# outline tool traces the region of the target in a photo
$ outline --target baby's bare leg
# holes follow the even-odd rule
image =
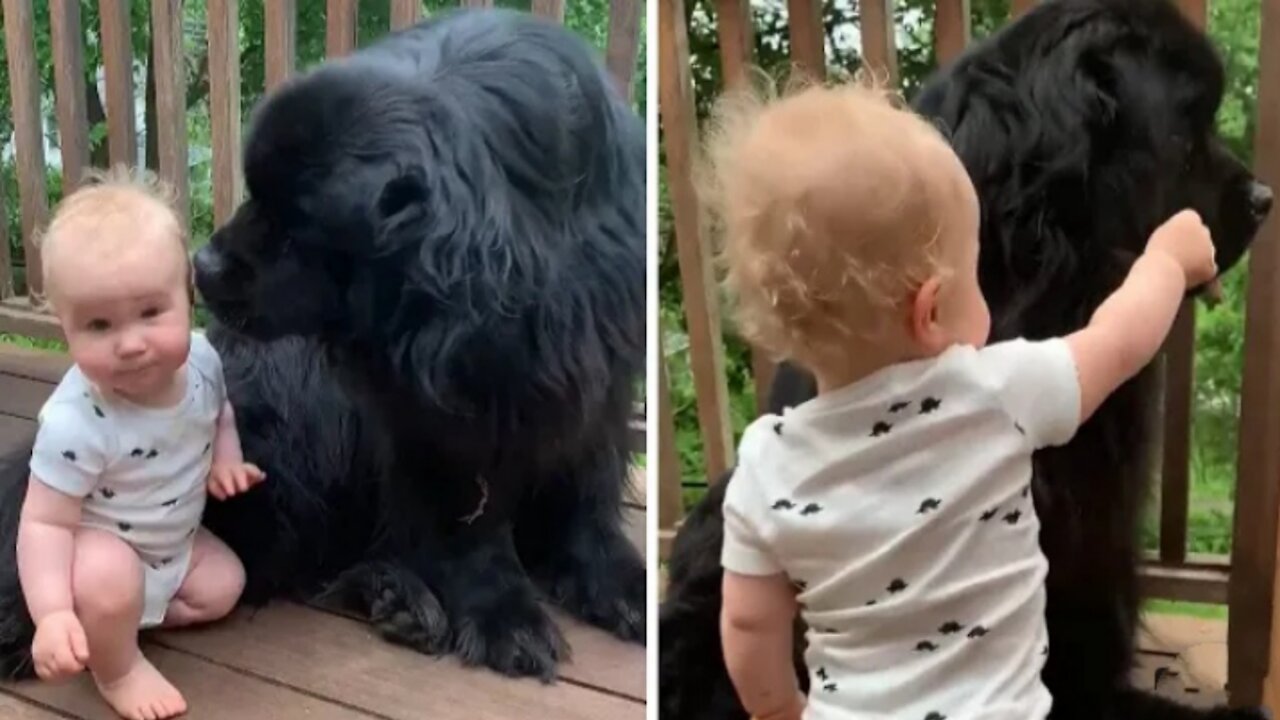
[[[131,720],[160,720],[185,712],[186,704],[181,694],[143,656],[137,645],[137,633],[143,605],[143,576],[141,563],[135,551],[121,539],[105,531],[83,528],[77,531],[72,572],[72,593],[76,613],[85,631],[90,653],[88,665],[102,696],[118,713]]]
[[[174,627],[211,621],[224,617],[233,609],[244,587],[245,575],[242,563],[229,547],[205,528],[201,527],[196,533],[188,572],[175,596],[168,607],[162,627]]]

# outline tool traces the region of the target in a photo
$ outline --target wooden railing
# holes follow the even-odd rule
[[[1234,702],[1257,703],[1267,674],[1273,606],[1280,476],[1280,291],[1273,279],[1280,274],[1280,226],[1274,216],[1262,229],[1251,254],[1232,552],[1231,557],[1187,557],[1190,439],[1195,322],[1195,305],[1184,305],[1159,362],[1165,389],[1159,411],[1163,416],[1159,552],[1144,564],[1142,575],[1146,596],[1229,604],[1229,687]],[[714,483],[734,464],[720,310],[690,165],[697,135],[684,0],[659,0],[660,109],[666,166],[699,427],[703,447],[705,477]],[[1256,172],[1264,181],[1280,187],[1280,1],[1264,4],[1255,158]],[[659,549],[664,559],[683,516],[681,469],[675,446],[675,426],[665,363],[660,363],[658,395],[659,471]],[[748,0],[714,0],[722,75],[728,89],[744,81],[753,46]],[[820,77],[825,75],[824,30],[821,24],[821,0],[787,0],[792,65]],[[898,79],[891,0],[862,0],[858,3],[863,63]],[[970,42],[968,0],[937,0],[933,44],[940,64],[955,58]],[[763,405],[773,370],[768,361],[751,358],[758,405]],[[1181,0],[1178,5],[1203,29],[1207,0]],[[1028,10],[1036,0],[1012,0],[1014,17]]]
[[[1,8],[13,111],[13,139],[19,195],[26,292],[18,296],[5,218],[4,194],[0,192],[0,331],[49,339],[62,339],[58,325],[43,309],[39,250],[32,245],[33,232],[47,221],[50,203],[46,182],[40,76],[35,45],[33,0],[2,0]],[[239,163],[241,127],[240,28],[238,0],[208,0],[206,5],[214,225],[222,224],[235,210],[242,192]],[[152,59],[155,69],[155,116],[159,175],[176,188],[184,214],[190,210],[185,59],[183,55],[182,0],[150,0]],[[56,119],[61,158],[63,194],[73,190],[90,164],[80,0],[53,0],[49,5]],[[129,0],[99,0],[99,35],[104,79],[109,163],[135,165],[138,157]],[[643,0],[610,0],[605,62],[619,87],[630,98],[640,42]],[[271,90],[296,71],[297,0],[265,0],[264,9],[265,88]],[[358,0],[326,0],[325,56],[340,57],[356,49]],[[390,0],[390,27],[397,30],[423,18],[422,0]],[[565,0],[531,0],[531,12],[564,22]],[[488,6],[491,0],[467,0],[463,5]]]

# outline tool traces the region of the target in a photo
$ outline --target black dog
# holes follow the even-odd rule
[[[441,15],[292,81],[266,99],[254,113],[243,156],[248,199],[196,257],[197,286],[217,320],[208,333],[223,358],[246,455],[269,474],[266,483],[228,502],[210,501],[205,523],[244,559],[247,603],[322,591],[368,615],[386,637],[429,653],[450,652],[505,673],[551,678],[569,648],[538,601],[543,597],[627,640],[642,641],[645,629],[645,570],[641,556],[620,531],[621,500],[626,487],[628,417],[645,356],[645,143],[642,122],[621,98],[586,43],[559,26],[513,11],[460,11]],[[19,621],[12,556],[13,511],[3,499],[5,561],[0,578],[0,641],[5,669],[12,673],[30,644],[29,620]]]
[[[1050,0],[975,47],[928,82],[914,106],[946,127],[977,188],[982,210],[980,282],[993,312],[992,340],[1061,335],[1083,326],[1103,299],[1119,285],[1153,229],[1184,206],[1198,209],[1213,234],[1223,271],[1239,260],[1271,207],[1271,194],[1215,138],[1214,119],[1223,91],[1223,70],[1209,42],[1163,0]],[[1044,678],[1054,697],[1053,717],[1063,720],[1155,720],[1262,717],[1256,710],[1191,710],[1129,687],[1140,601],[1137,582],[1139,516],[1148,476],[1142,467],[1149,430],[1144,408],[1157,389],[1148,371],[1118,390],[1067,446],[1038,453],[1032,491],[1042,523],[1041,544],[1049,560],[1047,612],[1051,647]],[[746,718],[726,674],[719,644],[720,567],[722,482],[690,513],[672,548],[669,591],[660,616],[660,707],[663,720]],[[795,366],[782,366],[770,394],[773,412],[814,397],[813,379]],[[796,664],[803,686],[809,682],[797,644]]]

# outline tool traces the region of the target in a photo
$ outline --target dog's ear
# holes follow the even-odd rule
[[[376,231],[379,251],[390,251],[402,247],[416,235],[420,236],[423,223],[427,216],[427,202],[430,196],[426,175],[421,167],[409,166],[393,177],[381,188],[375,205]]]
[[[378,201],[378,211],[381,220],[387,221],[422,204],[426,201],[428,193],[425,174],[420,167],[413,166],[406,169],[383,186]]]
[[[1140,145],[1151,140],[1130,137],[1138,128],[1123,100],[1127,75],[1115,49],[1118,31],[1107,27],[1091,27],[1068,34],[1053,48],[1014,58],[995,52],[977,55],[954,66],[921,92],[917,107],[940,123],[969,172],[981,202],[982,251],[980,255],[980,282],[993,310],[993,338],[1058,331],[1069,320],[1055,314],[1083,301],[1068,296],[1083,285],[1078,281],[1080,270],[1109,263],[1108,244],[1116,241],[1109,232],[1094,232],[1100,193],[1129,193],[1129,173],[1123,167],[1129,159],[1146,157]]]

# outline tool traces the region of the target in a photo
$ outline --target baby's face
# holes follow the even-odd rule
[[[100,388],[144,404],[167,394],[188,357],[190,334],[190,305],[186,282],[188,270],[177,248],[152,248],[150,253],[138,247],[104,263],[101,258],[65,257],[60,259],[55,306],[67,340],[70,354],[84,374]]]

